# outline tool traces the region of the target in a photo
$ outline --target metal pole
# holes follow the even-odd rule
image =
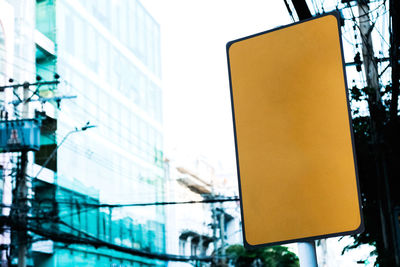
[[[217,247],[217,219],[216,208],[214,204],[214,203],[211,204],[212,220],[212,228],[213,234],[212,232],[213,238],[213,244],[214,248],[213,261],[214,264],[217,264],[217,256],[219,256],[217,252],[218,252]],[[211,199],[213,199],[215,198],[214,193],[214,185],[212,182],[211,189]]]
[[[217,263],[217,259],[216,261],[218,255],[217,244],[217,233],[216,235],[217,229],[217,223],[216,212],[214,203],[211,204],[212,216],[212,224],[213,240],[214,250],[213,259],[214,263]]]
[[[298,254],[300,262],[300,266],[303,267],[318,267],[317,260],[315,242],[313,241],[309,241],[307,242],[299,242],[298,245],[298,249],[299,253]]]
[[[314,241],[310,241],[308,242],[299,242],[298,245],[300,265],[302,267],[317,267],[317,261],[315,243]],[[302,20],[307,19],[312,17],[311,13],[305,0],[292,0],[292,3],[298,16],[299,20]],[[288,8],[289,12],[290,14],[290,8]],[[286,2],[285,0],[285,4],[288,6]]]

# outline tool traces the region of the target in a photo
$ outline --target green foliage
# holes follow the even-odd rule
[[[365,96],[362,90],[361,90],[356,86],[352,86],[354,87],[350,88],[350,95],[352,100],[359,101],[363,100],[365,97]]]
[[[279,246],[273,246],[264,248],[248,249],[245,248],[241,245],[232,245],[226,249],[226,253],[229,258],[231,263],[238,267],[256,266],[275,267],[299,267],[299,261],[297,257],[294,253],[290,252],[287,247]]]
[[[344,248],[342,254],[349,250],[359,247],[360,245],[367,244],[374,246],[378,249],[370,253],[376,255],[380,247],[377,247],[377,242],[379,243],[382,238],[380,228],[379,215],[378,196],[378,191],[375,189],[378,187],[376,166],[375,159],[373,152],[373,147],[370,134],[371,129],[370,116],[358,117],[353,119],[353,130],[355,139],[355,143],[358,173],[359,174],[361,197],[361,201],[365,227],[365,231],[358,235],[353,236],[355,240],[354,243]]]

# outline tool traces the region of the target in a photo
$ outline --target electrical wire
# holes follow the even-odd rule
[[[367,37],[362,34],[360,27],[356,21],[356,17],[352,9],[353,8],[349,6],[349,2],[348,5],[352,16],[351,20],[352,20],[354,25],[359,29],[360,36],[363,44],[366,48],[368,52],[367,55],[369,56],[372,63],[378,71],[379,68],[374,56],[374,53],[368,43],[367,38],[366,40]],[[374,22],[367,16],[368,20],[375,25],[376,21]],[[374,28],[371,28],[372,31],[373,29],[378,32],[378,31],[375,26]],[[382,39],[383,38],[384,38],[382,34],[379,33]],[[382,84],[382,82],[380,78],[379,76],[380,84]],[[367,12],[366,12],[365,11],[366,15],[370,14]],[[378,6],[380,7],[384,4],[382,4]]]
[[[214,203],[235,202],[240,201],[240,198],[233,196],[235,197],[229,197],[199,200],[185,201],[158,202],[148,203],[138,203],[116,204],[106,204],[94,203],[71,201],[64,201],[56,199],[40,199],[40,203],[36,209],[42,209],[41,207],[42,203],[49,202],[54,205],[68,205],[68,209],[69,208],[74,205],[77,205],[85,207],[94,208],[112,208],[133,207],[156,206],[176,205],[193,204],[210,204]],[[11,205],[0,204],[1,207],[14,208],[16,206]],[[31,201],[37,201],[37,199],[28,198],[24,200]],[[35,210],[35,208],[32,209]]]
[[[16,231],[27,230],[42,236],[41,240],[45,238],[55,241],[70,244],[80,244],[91,245],[97,248],[103,246],[119,251],[124,252],[143,257],[168,261],[211,261],[213,257],[189,257],[185,256],[156,253],[152,253],[145,251],[117,245],[100,239],[80,229],[78,229],[59,219],[59,217],[55,218],[56,217],[51,218],[47,217],[46,219],[49,224],[53,220],[54,223],[63,225],[78,233],[78,235],[74,235],[70,233],[63,231],[54,232],[54,227],[45,230],[40,227],[36,228],[29,224],[31,226],[22,225],[14,221],[10,218],[6,219],[13,228]],[[205,203],[209,203],[231,201],[237,201],[239,198],[230,198],[228,199],[207,199],[201,202],[197,201],[185,202],[157,203],[141,203],[137,205],[167,205],[182,204]],[[106,207],[117,207],[114,205],[110,205]],[[85,236],[83,239],[81,235]]]
[[[101,208],[115,208],[128,207],[151,206],[159,206],[172,205],[193,204],[216,203],[231,202],[235,202],[240,201],[240,198],[236,197],[223,197],[225,198],[205,199],[201,200],[183,201],[160,202],[146,203],[138,203],[116,204],[104,204],[88,203],[84,203],[80,202],[79,205],[83,206],[87,206]],[[67,204],[71,205],[75,204],[73,202],[69,202],[57,201],[57,204]],[[51,199],[45,199],[41,200],[43,201],[55,201]]]
[[[6,218],[6,223],[14,229],[18,231],[30,231],[50,240],[67,244],[80,244],[92,246],[96,248],[101,247],[106,247],[118,251],[141,257],[166,261],[176,261],[180,262],[197,261],[201,261],[208,262],[212,260],[212,257],[185,256],[150,252],[143,250],[126,247],[102,240],[81,230],[75,228],[60,220],[55,222],[56,223],[67,227],[81,235],[81,236],[72,234],[68,232],[57,229],[57,227],[48,227],[44,229],[41,224],[37,225],[33,224],[24,225],[10,218]]]

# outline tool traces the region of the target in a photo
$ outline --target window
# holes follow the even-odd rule
[[[53,171],[57,172],[57,150],[56,152],[57,147],[55,134],[57,130],[57,120],[47,116],[42,119],[41,132],[41,145],[39,150],[35,154],[35,163]],[[43,165],[46,164],[46,166]]]
[[[151,117],[155,118],[156,112],[156,108],[157,102],[156,104],[157,98],[156,100],[157,89],[154,83],[150,81],[149,80],[148,87],[148,106],[147,108],[149,113]]]
[[[108,13],[110,9],[110,7],[109,6],[111,1],[105,0],[99,0],[95,1],[92,1],[92,3],[93,15],[97,18],[99,22],[103,23],[104,26],[108,28],[110,23],[109,24],[110,18],[109,20],[110,17]]]
[[[138,137],[139,133],[139,125],[137,116],[134,114],[132,114],[130,121],[130,132],[129,134],[130,142],[132,146],[132,152],[135,154],[139,153],[138,152],[138,145],[139,141]]]
[[[114,112],[115,127],[117,127],[113,129],[117,137],[117,142],[119,146],[122,146],[123,137],[122,136],[122,131],[124,127],[125,127],[124,122],[122,119],[122,108],[121,103],[118,103],[115,99],[114,102],[114,106],[112,110],[113,114]]]
[[[119,90],[120,86],[121,65],[120,55],[118,51],[114,48],[113,50],[112,48],[111,63],[111,85],[117,89]]]
[[[128,22],[128,14],[126,9],[121,8],[119,13],[119,17],[115,19],[119,19],[120,21],[120,33],[119,31],[120,36],[118,36],[119,40],[124,44],[128,43],[127,42],[128,26],[127,28]]]
[[[145,159],[148,159],[149,150],[148,139],[148,127],[147,123],[141,120],[140,134],[141,152]]]
[[[102,56],[97,58],[98,62],[98,68],[99,76],[102,77],[109,77],[110,71],[110,45],[105,41],[103,37],[99,36],[98,35],[98,40],[97,38],[98,43],[93,45],[98,46],[97,55],[101,55]]]
[[[196,256],[197,254],[197,250],[198,244],[194,242],[192,242],[191,245],[191,256]]]
[[[97,108],[98,102],[98,93],[96,92],[96,88],[91,82],[87,82],[87,98],[85,98],[86,105],[88,106],[88,109],[90,117],[90,121],[93,120],[94,117],[95,121],[98,121],[99,119],[97,115],[97,111],[98,107]]]
[[[75,54],[77,56],[80,58],[87,58],[87,30],[87,23],[84,23],[84,22],[81,18],[77,16],[73,16],[73,18],[75,25],[75,37],[76,35],[75,43],[74,45],[76,49]]]
[[[186,240],[180,238],[179,241],[179,254],[181,255],[185,255]]]
[[[98,113],[99,121],[100,125],[99,130],[103,136],[108,137],[109,135],[109,109],[109,100],[107,96],[104,92],[99,91],[98,93],[99,99],[99,104]]]
[[[154,96],[155,108],[154,106],[155,118],[158,122],[162,122],[162,102],[161,91],[158,87]]]
[[[161,54],[160,47],[160,30],[158,25],[153,25],[155,26],[154,31],[154,53],[155,69],[155,73],[160,79],[161,77],[161,62],[160,64],[161,59],[160,52]]]
[[[66,11],[65,14],[65,33],[66,49],[70,54],[74,55],[75,53],[75,22],[72,17],[70,13]]]
[[[139,88],[138,86],[139,94],[138,105],[143,109],[145,109],[146,103],[146,99],[147,83],[147,79],[145,76],[141,75],[140,74],[139,83]]]
[[[138,42],[138,57],[144,61],[145,61],[145,39],[146,41],[145,34],[146,29],[145,27],[145,23],[144,10],[139,4],[137,7],[137,30],[138,34],[137,38]]]
[[[118,1],[110,1],[112,2],[111,11],[111,29],[113,34],[117,36],[119,36],[120,27],[119,23],[120,23],[119,17],[120,7],[119,8],[120,2]]]
[[[121,133],[121,146],[125,148],[130,147],[131,145],[131,141],[129,135],[129,110],[124,106],[122,106],[121,109],[121,124],[122,128]]]
[[[137,68],[128,63],[128,70],[129,74],[126,81],[127,83],[127,96],[135,102],[135,99],[137,99],[139,93],[137,89],[138,81],[138,76],[139,76]]]
[[[87,45],[88,45],[87,49],[88,53],[87,52],[88,66],[97,73],[97,69],[98,65],[97,62],[99,57],[98,56],[98,50],[99,44],[104,40],[98,40],[98,35],[96,31],[94,30],[92,26],[88,25],[87,32],[87,41],[88,39]]]
[[[136,16],[137,2],[135,1],[128,1],[129,5],[129,8],[125,11],[128,12],[128,20],[129,30],[127,33],[127,39],[128,37],[127,44],[128,46],[134,53],[137,45],[137,37],[136,39],[137,33],[137,14]]]
[[[36,4],[36,29],[37,29],[43,34],[50,39],[50,40],[55,41],[55,4],[53,0],[43,0],[41,1],[37,1]]]
[[[118,110],[117,112],[118,106],[114,99],[110,99],[109,102],[109,116],[110,122],[109,122],[111,138],[115,143],[117,137],[117,133],[120,126],[119,124],[120,122],[119,114],[120,114]]]

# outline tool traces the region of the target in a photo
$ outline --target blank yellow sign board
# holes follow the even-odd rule
[[[235,135],[244,237],[245,244],[249,246],[284,243],[356,233],[362,231],[363,225],[362,221],[348,100],[337,14],[332,13],[320,17],[230,42],[227,46]]]

